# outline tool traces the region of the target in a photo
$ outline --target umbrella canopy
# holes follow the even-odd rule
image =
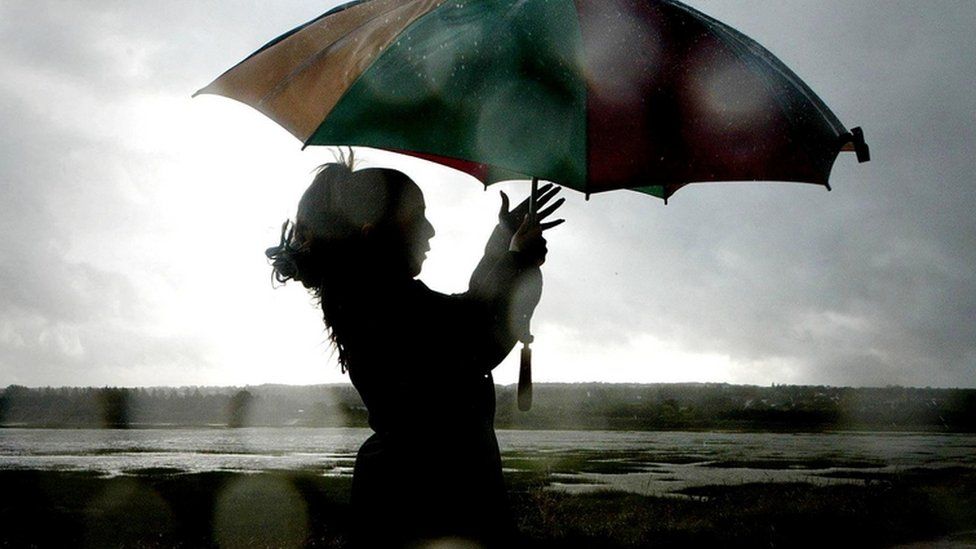
[[[666,199],[687,183],[760,180],[804,182],[827,186],[830,170],[839,150],[857,150],[859,161],[867,160],[868,150],[858,129],[851,133],[805,83],[761,45],[724,24],[675,0],[452,0],[367,0],[347,3],[271,41],[197,93],[217,94],[239,100],[263,112],[307,145],[359,145],[407,153],[461,169],[487,182],[534,176],[589,194],[627,187]]]

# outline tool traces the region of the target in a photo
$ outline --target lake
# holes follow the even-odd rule
[[[976,434],[963,434],[837,432],[808,434],[705,432],[535,431],[499,430],[498,436],[506,471],[513,474],[523,471],[545,471],[554,488],[572,492],[615,489],[651,495],[667,495],[689,487],[764,482],[862,483],[871,476],[919,468],[976,467]],[[330,428],[246,428],[238,429],[141,429],[119,430],[72,429],[0,429],[0,469],[91,470],[110,477],[145,469],[169,469],[175,472],[297,470],[320,471],[324,475],[350,475],[358,446],[371,434],[368,429]]]

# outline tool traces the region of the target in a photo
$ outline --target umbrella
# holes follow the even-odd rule
[[[627,187],[666,199],[687,183],[760,180],[805,182],[827,186],[830,168],[842,147],[858,151],[859,161],[867,160],[868,150],[859,131],[849,132],[818,96],[787,67],[756,42],[715,19],[673,0],[497,0],[493,1],[371,0],[347,3],[275,39],[198,92],[223,95],[254,106],[308,145],[358,145],[409,153],[461,169],[488,183],[505,179],[537,177],[589,194]]]
[[[818,96],[777,58],[753,40],[726,25],[675,0],[363,0],[346,3],[266,44],[199,92],[227,96],[259,109],[307,145],[366,146],[414,155],[468,172],[487,184],[504,179],[543,179],[589,194],[628,188],[665,199],[689,183],[762,180],[811,183],[826,186],[832,165],[841,150],[855,151],[859,161],[868,161],[869,151],[859,127],[849,131]]]

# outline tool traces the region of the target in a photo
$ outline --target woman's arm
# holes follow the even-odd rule
[[[541,298],[542,282],[541,270],[524,256],[514,252],[504,252],[495,259],[466,293],[451,295],[438,294],[428,302],[429,318],[435,319],[440,342],[437,346],[439,356],[430,361],[439,368],[447,368],[454,374],[468,375],[464,372],[482,375],[488,373],[504,359],[527,329],[528,319]]]
[[[539,223],[564,203],[561,198],[532,218],[525,214],[527,202],[510,211],[507,195],[502,194],[502,205],[497,226],[489,239],[484,256],[470,279],[468,292],[449,296],[426,290],[428,297],[416,306],[427,310],[426,318],[433,322],[423,330],[437,334],[435,356],[429,357],[429,367],[443,375],[487,374],[504,359],[519,339],[527,335],[528,321],[541,297],[542,277],[539,267],[544,263],[547,251],[543,230],[559,225],[563,220]],[[548,202],[559,190],[550,185],[541,188],[536,200],[541,204]]]
[[[494,263],[510,250],[512,238],[528,213],[528,198],[513,209],[509,211],[509,199],[505,193],[501,192],[501,206],[498,216],[498,223],[492,232],[485,247],[484,255],[473,272],[469,281],[469,289],[482,283],[494,267]],[[542,209],[561,189],[550,183],[544,185],[538,189],[536,196],[537,207]],[[540,211],[536,214],[536,221],[541,222],[550,215],[564,203],[565,199],[561,198],[547,208]],[[558,220],[550,223],[542,223],[543,230],[560,224],[563,220]]]
[[[468,292],[451,297],[457,302],[458,313],[445,315],[458,323],[446,329],[455,333],[455,339],[462,345],[461,352],[471,353],[478,372],[486,373],[499,364],[511,350],[517,340],[528,337],[529,320],[541,297],[543,283],[540,267],[545,261],[547,250],[543,230],[563,222],[539,223],[538,219],[527,216],[509,240],[508,250],[499,254],[489,262],[483,262],[483,270],[479,277],[473,277]],[[558,202],[550,209],[549,213],[559,206]]]

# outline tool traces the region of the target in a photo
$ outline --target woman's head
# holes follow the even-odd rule
[[[373,168],[353,171],[350,163],[339,162],[322,165],[301,199],[294,222],[288,221],[283,225],[280,244],[265,251],[272,263],[274,279],[282,283],[292,280],[299,281],[321,300],[325,322],[338,349],[340,364],[345,368],[348,364],[348,343],[355,334],[358,311],[371,309],[366,304],[397,285],[390,282],[412,279],[420,273],[434,230],[425,215],[425,204],[421,190],[407,175],[393,169]]]
[[[320,281],[332,274],[340,277],[345,273],[359,280],[376,276],[407,276],[411,278],[419,274],[434,231],[425,214],[425,205],[422,192],[408,176],[396,170],[381,168],[372,168],[355,171],[346,163],[330,163],[321,167],[300,200],[294,223],[283,227],[281,245],[267,250],[267,256],[274,261],[275,277],[282,282],[291,279],[300,280],[306,287],[321,289]]]

